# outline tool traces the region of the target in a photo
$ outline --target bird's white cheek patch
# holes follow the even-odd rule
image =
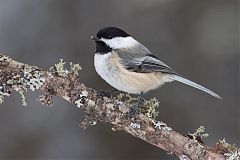
[[[138,44],[138,40],[137,42],[134,38],[130,37],[116,37],[111,39],[107,39],[101,38],[102,42],[103,41],[110,47],[114,49],[127,48],[132,47]]]

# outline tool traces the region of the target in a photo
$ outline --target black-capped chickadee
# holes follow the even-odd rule
[[[105,81],[118,90],[123,91],[129,93],[142,95],[144,93],[157,88],[162,85],[166,82],[178,81],[201,90],[217,98],[222,99],[219,95],[212,91],[196,83],[184,78],[180,76],[175,72],[167,65],[161,61],[158,57],[154,55],[144,46],[136,40],[130,35],[124,31],[118,28],[114,27],[106,27],[97,32],[96,38],[94,35],[90,38],[96,42],[96,49],[94,59],[94,64],[96,71]]]

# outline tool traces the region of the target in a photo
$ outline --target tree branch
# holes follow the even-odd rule
[[[40,96],[39,101],[48,105],[53,105],[52,97],[56,96],[60,97],[82,109],[85,113],[85,119],[81,124],[82,128],[86,128],[90,125],[94,125],[98,122],[109,123],[113,126],[112,130],[122,130],[132,135],[166,151],[178,157],[183,160],[223,160],[230,157],[224,153],[236,152],[240,153],[237,148],[231,149],[222,143],[218,143],[211,148],[198,141],[196,137],[194,138],[190,136],[184,136],[173,130],[164,123],[151,118],[142,113],[131,118],[125,114],[128,112],[130,103],[123,100],[122,98],[116,97],[109,98],[105,97],[99,97],[97,91],[86,86],[79,81],[77,72],[80,66],[75,64],[71,64],[71,70],[66,70],[62,61],[51,69],[53,71],[45,71],[36,67],[21,63],[13,60],[4,55],[0,54],[0,99],[3,101],[4,96],[9,96],[13,90],[22,94],[24,105],[25,101],[23,93],[26,89],[34,90],[39,89],[43,92]]]

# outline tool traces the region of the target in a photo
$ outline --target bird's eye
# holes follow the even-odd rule
[[[109,40],[110,39],[113,37],[110,35],[107,36]]]

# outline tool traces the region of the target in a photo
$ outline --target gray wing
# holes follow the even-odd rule
[[[119,56],[121,58],[122,62],[126,69],[135,72],[145,73],[158,72],[167,73],[171,74],[175,74],[175,72],[167,65],[161,61],[155,56],[151,54],[149,50],[146,51],[142,50],[141,51],[132,49],[130,50],[116,50],[116,52]],[[138,51],[138,53],[135,52]]]
[[[145,72],[143,73],[150,72],[158,72],[174,74],[176,73],[167,65],[161,61],[155,56],[150,54],[151,55],[143,56],[145,57],[136,58],[132,59],[132,61],[126,65],[126,69],[131,70],[135,72]]]

